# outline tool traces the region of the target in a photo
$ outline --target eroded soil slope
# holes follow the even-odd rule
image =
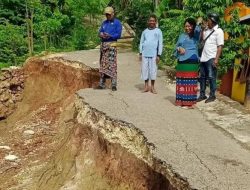
[[[166,169],[160,167],[159,161],[153,158],[151,154],[145,138],[135,129],[128,124],[116,121],[112,121],[105,114],[92,109],[83,102],[75,93],[78,89],[89,88],[97,85],[99,76],[98,70],[89,68],[81,63],[67,61],[59,58],[49,59],[41,59],[33,58],[28,61],[23,68],[24,78],[24,88],[22,92],[22,101],[16,102],[15,111],[7,119],[0,121],[0,189],[42,189],[46,190],[67,189],[154,189],[189,189],[188,185],[184,180],[179,179]],[[120,145],[125,142],[133,148],[134,145],[139,150],[141,159],[126,148]],[[113,136],[113,143],[105,137],[106,134]],[[13,156],[10,160],[7,156]],[[122,134],[116,136],[113,134]]]

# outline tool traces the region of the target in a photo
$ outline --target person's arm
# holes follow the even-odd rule
[[[213,63],[214,67],[217,67],[219,62],[219,59],[222,53],[223,45],[219,45],[221,46],[217,46],[217,50],[216,57],[214,61],[214,65]]]
[[[222,30],[220,29],[219,28],[218,35],[216,40],[217,46],[217,51],[216,56],[214,62],[214,66],[217,67],[218,65],[220,56],[221,56],[224,43],[224,34]]]
[[[159,63],[160,59],[161,54],[162,56],[163,46],[163,37],[162,32],[163,31],[159,30],[159,36],[158,34],[159,39],[158,40],[157,55],[157,61],[156,59],[157,63]]]
[[[140,61],[141,59],[143,48],[143,44],[145,39],[144,36],[145,31],[143,31],[141,35],[139,49],[140,57]]]
[[[159,30],[159,34],[158,45],[158,49],[157,56],[161,56],[163,49],[163,35],[161,30]]]
[[[144,34],[145,36],[145,31],[143,31],[140,39],[140,45],[139,46],[140,54],[142,54],[143,48],[143,44],[145,40]]]
[[[104,38],[104,26],[103,28],[104,23],[105,22],[103,22],[99,30],[99,36],[100,38]]]
[[[175,51],[174,49],[175,53],[178,53],[178,49],[180,46],[180,44],[181,34],[178,38],[177,42],[175,46]]]
[[[178,54],[184,55],[182,54],[185,54],[185,50],[182,46],[184,35],[185,34],[181,34],[179,37],[177,42],[176,45],[174,52],[174,54],[177,58]]]
[[[197,25],[195,28],[194,32],[194,36],[195,40],[199,41],[201,38],[201,36],[202,30],[200,25]]]
[[[122,30],[122,25],[120,21],[119,21],[117,22],[116,23],[116,27],[115,25],[116,28],[114,34],[113,34],[109,36],[113,39],[111,40],[116,40],[121,38]]]

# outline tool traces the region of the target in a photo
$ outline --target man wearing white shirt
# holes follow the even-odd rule
[[[200,65],[200,95],[198,99],[196,100],[199,101],[206,100],[205,103],[213,102],[216,98],[215,94],[216,90],[216,86],[217,70],[219,59],[221,55],[223,46],[224,44],[224,33],[222,29],[218,26],[219,21],[219,17],[217,14],[213,13],[208,15],[208,19],[207,26],[208,24],[208,29],[203,32],[203,39],[207,39],[204,46],[200,60],[201,64]],[[206,86],[206,80],[209,80],[210,92],[208,99],[205,94]]]

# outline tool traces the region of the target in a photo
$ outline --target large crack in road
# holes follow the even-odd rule
[[[76,61],[70,61],[60,58],[46,59],[32,58],[21,69],[25,77],[23,83],[22,97],[5,117],[0,123],[0,167],[0,189],[35,189],[39,190],[74,189],[140,189],[167,190],[182,189],[190,189],[189,184],[176,173],[172,171],[171,167],[154,156],[152,152],[154,148],[147,140],[141,131],[130,123],[110,118],[104,113],[93,108],[78,95],[74,95],[77,90],[96,86],[98,81],[98,71]],[[16,156],[12,159],[6,159],[7,155]],[[124,100],[120,100],[128,106]]]

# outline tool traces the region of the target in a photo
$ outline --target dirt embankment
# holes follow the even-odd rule
[[[15,67],[16,68],[6,69],[2,69],[0,73],[0,120],[6,119],[9,115],[13,113],[16,107],[16,104],[22,100],[22,93],[24,86],[24,77],[23,70],[24,69]]]
[[[0,121],[0,189],[36,189],[40,190],[73,189],[136,189],[145,190],[150,189],[154,190],[173,189],[190,189],[187,182],[174,174],[168,166],[153,157],[151,152],[152,148],[140,132],[130,124],[119,121],[115,121],[98,111],[93,109],[81,99],[75,95],[76,91],[83,88],[89,88],[97,85],[99,77],[98,70],[90,68],[78,62],[71,62],[60,59],[43,60],[34,58],[28,61],[22,69],[25,77],[22,95],[22,101],[18,103],[14,112],[7,119]],[[15,159],[11,161],[6,159],[7,155],[14,155]]]

